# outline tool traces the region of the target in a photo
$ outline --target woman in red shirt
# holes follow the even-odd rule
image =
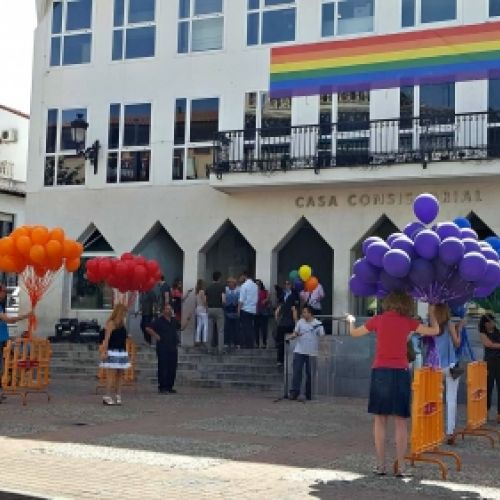
[[[376,335],[376,351],[372,369],[368,412],[374,414],[374,438],[377,457],[377,466],[373,472],[379,475],[386,475],[385,460],[385,439],[389,416],[393,416],[395,420],[395,437],[397,457],[399,469],[395,475],[402,477],[408,476],[404,469],[404,458],[406,454],[408,439],[407,420],[410,415],[411,382],[407,354],[407,341],[410,334],[415,332],[423,336],[435,336],[440,332],[434,313],[434,307],[429,305],[429,317],[431,326],[427,326],[412,318],[413,300],[409,295],[401,292],[391,292],[384,301],[383,307],[385,312],[370,319],[362,326],[354,327],[354,316],[348,315],[347,320],[350,324],[349,330],[352,337],[361,337],[373,331]]]

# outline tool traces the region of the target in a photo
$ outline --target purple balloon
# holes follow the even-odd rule
[[[380,275],[380,283],[384,289],[390,292],[395,291],[406,291],[409,287],[408,282],[402,279],[394,277],[389,274],[383,269]]]
[[[350,277],[349,285],[350,289],[353,294],[357,296],[374,296],[377,292],[377,286],[373,284],[366,283],[360,279],[360,277],[354,275]]]
[[[392,249],[385,254],[383,260],[383,266],[385,271],[392,276],[399,278],[403,278],[408,275],[411,267],[411,260],[407,253],[402,250],[398,249]]]
[[[405,235],[413,239],[416,234],[421,231],[425,229],[425,225],[420,222],[412,222],[408,224],[407,224],[404,229],[403,231]]]
[[[379,286],[377,287],[376,296],[377,298],[382,299],[386,297],[390,292],[389,292],[382,287],[383,286]]]
[[[456,217],[453,222],[459,227],[462,228],[471,228],[471,224],[469,220],[467,218],[463,217]]]
[[[391,246],[394,240],[404,235],[403,233],[397,232],[396,233],[392,233],[386,240],[387,244]]]
[[[416,216],[419,220],[425,224],[431,223],[437,216],[439,212],[439,203],[437,199],[432,194],[425,193],[418,196],[415,200],[413,204],[413,209]]]
[[[304,283],[302,279],[298,278],[296,278],[293,283],[293,288],[298,292],[302,291],[304,287]]]
[[[367,249],[372,243],[377,242],[383,241],[382,238],[381,238],[377,236],[371,236],[364,240],[362,244],[362,250],[364,255],[366,255]]]
[[[458,263],[463,257],[465,253],[465,246],[459,238],[455,237],[448,237],[442,241],[439,247],[439,257],[445,264],[450,265],[454,265]]]
[[[450,277],[454,271],[454,268],[445,264],[441,259],[437,258],[432,261],[434,270],[435,276],[436,281],[441,283],[450,278]]]
[[[480,252],[489,260],[490,260],[494,262],[498,262],[498,255],[493,249],[489,248],[481,248]]]
[[[500,263],[489,260],[488,259],[486,271],[481,281],[481,285],[491,286],[495,288],[500,286]]]
[[[392,241],[391,248],[396,249],[403,250],[411,259],[415,257],[416,253],[415,254],[414,243],[410,238],[404,235]]]
[[[437,233],[441,240],[443,240],[450,237],[461,238],[461,231],[459,227],[455,223],[449,222],[445,222],[437,225],[436,233]]]
[[[412,261],[411,269],[409,274],[409,278],[413,283],[419,287],[425,287],[429,285],[433,282],[435,278],[435,274],[434,267],[430,261],[420,258],[418,258]]]
[[[466,254],[462,260],[459,265],[459,273],[463,280],[471,282],[480,281],[484,275],[486,271],[487,265],[487,260],[481,253],[477,252],[471,252]]]
[[[485,298],[492,294],[495,291],[496,287],[489,287],[485,286],[487,287],[479,287],[474,290],[473,297],[478,298]]]
[[[369,263],[366,257],[356,261],[353,266],[353,273],[367,283],[371,283],[375,284],[379,281],[380,269],[374,266]]]
[[[379,268],[383,267],[383,258],[386,253],[391,249],[384,241],[378,241],[371,244],[367,247],[366,254],[367,259],[369,263]]]
[[[478,236],[476,232],[471,228],[465,228],[461,229],[461,239],[470,238],[475,239],[473,240],[478,240]]]
[[[415,249],[418,255],[429,260],[431,260],[437,256],[439,251],[439,246],[441,242],[439,236],[431,230],[422,230],[415,238]]]
[[[461,240],[464,245],[465,249],[465,253],[467,253],[475,251],[479,252],[481,248],[479,244],[475,239],[471,238],[466,238]]]

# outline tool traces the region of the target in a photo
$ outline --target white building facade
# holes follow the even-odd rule
[[[284,280],[290,270],[309,263],[327,291],[323,312],[339,315],[350,309],[365,315],[374,303],[352,299],[347,287],[350,270],[363,238],[370,234],[386,235],[412,220],[411,200],[423,190],[437,194],[442,204],[441,220],[467,215],[482,236],[500,232],[499,194],[500,142],[495,111],[500,111],[500,82],[492,80],[272,100],[268,94],[271,47],[496,21],[500,15],[500,0],[76,0],[38,1],[39,22],[36,32],[30,134],[27,222],[63,227],[69,235],[85,243],[86,257],[132,251],[159,259],[168,282],[180,276],[186,290],[218,268],[226,278],[248,268],[269,287]],[[83,269],[72,278],[60,278],[40,312],[41,328],[49,333],[60,316],[103,317],[110,305],[108,293],[85,282]],[[75,154],[69,124],[79,117],[88,122],[87,147],[99,139],[98,168]],[[375,145],[387,131],[399,145],[389,153]],[[480,140],[459,139],[479,132],[485,137]],[[296,155],[299,141],[309,144]],[[462,123],[479,123],[464,130]],[[190,332],[183,341],[191,343]]]

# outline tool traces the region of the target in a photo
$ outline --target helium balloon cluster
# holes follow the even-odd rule
[[[359,296],[375,296],[382,298],[393,291],[405,291],[418,300],[432,304],[448,303],[451,307],[461,305],[475,297],[487,297],[500,285],[500,238],[489,238],[485,241],[479,241],[478,236],[466,218],[460,217],[451,222],[442,222],[429,227],[435,220],[439,212],[439,202],[432,194],[421,194],[415,199],[413,208],[417,221],[410,222],[401,233],[393,233],[385,240],[375,236],[367,238],[362,244],[363,257],[355,262],[349,284],[353,294]]]
[[[38,277],[42,277],[48,272],[57,272],[63,265],[68,272],[74,272],[79,268],[81,255],[83,251],[82,243],[65,238],[65,232],[60,228],[49,229],[44,226],[19,226],[10,235],[0,239],[0,270],[9,273],[13,272],[21,274],[27,267],[31,266]]]
[[[102,282],[122,293],[138,291],[139,292],[146,292],[154,287],[161,277],[161,271],[158,263],[154,260],[148,260],[141,256],[135,256],[128,252],[123,254],[120,258],[96,258],[88,260],[86,264],[87,278],[91,283],[98,283]]]
[[[318,279],[312,275],[312,268],[308,265],[301,265],[298,270],[292,270],[289,274],[289,278],[292,284],[294,289],[298,292],[304,290],[308,292],[313,292],[317,287],[319,283]]]

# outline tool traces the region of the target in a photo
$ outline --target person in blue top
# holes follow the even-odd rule
[[[439,326],[439,332],[438,336],[434,337],[440,361],[440,366],[443,372],[445,379],[446,401],[446,425],[447,443],[451,445],[455,442],[454,432],[456,423],[457,401],[458,388],[460,379],[452,369],[458,365],[459,359],[457,359],[456,352],[461,342],[460,333],[467,320],[463,319],[456,325],[451,320],[451,315],[448,305],[444,304],[439,304],[435,306],[435,316]]]
[[[24,314],[16,316],[9,316],[6,314],[5,307],[7,294],[7,290],[5,286],[0,284],[0,388],[1,386],[1,380],[3,373],[3,350],[6,344],[9,339],[8,324],[13,324],[28,318],[32,314],[31,312]]]

